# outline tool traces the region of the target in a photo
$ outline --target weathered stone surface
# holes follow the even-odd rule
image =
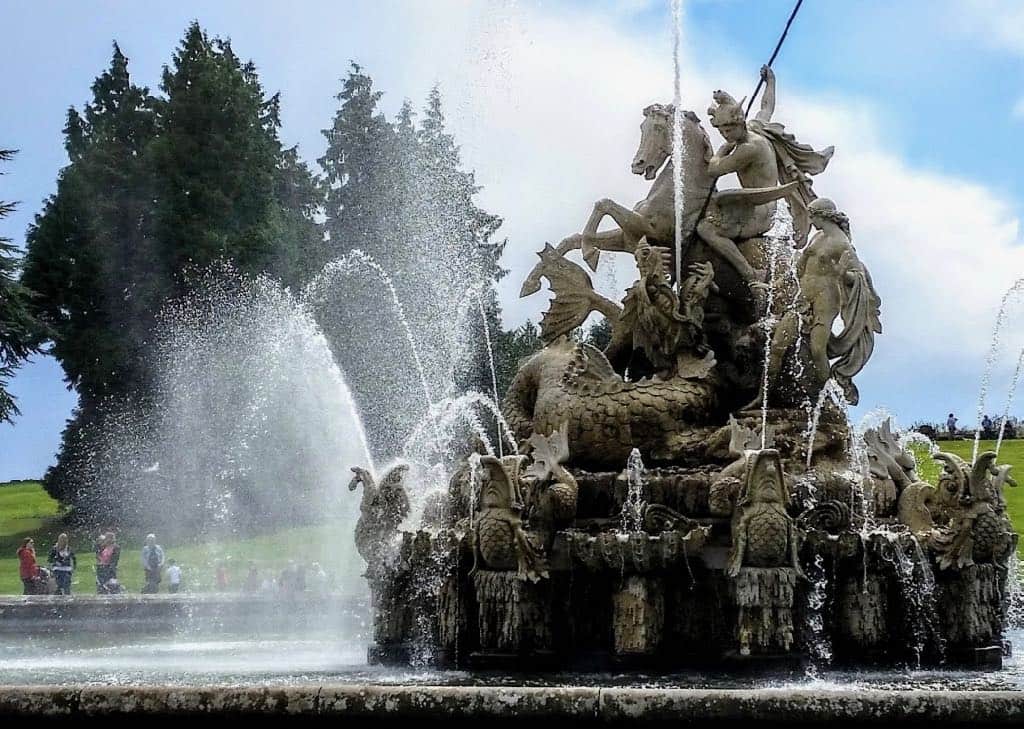
[[[98,687],[80,688],[8,687],[0,690],[0,715],[15,718],[64,717],[74,719],[127,716],[139,718],[156,715],[271,715],[278,718],[323,716],[347,720],[399,721],[520,720],[532,719],[638,725],[654,723],[693,723],[721,720],[819,724],[957,721],[974,726],[1019,724],[1024,718],[1024,692],[992,691],[889,691],[862,689],[856,692],[799,689],[725,690],[556,687],[309,685],[272,689],[249,687],[192,688],[182,687]]]

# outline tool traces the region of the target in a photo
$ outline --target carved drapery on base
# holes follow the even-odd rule
[[[472,577],[479,612],[478,623],[480,649],[486,651],[514,653],[550,650],[552,643],[550,592],[550,582],[533,583],[518,578],[513,571],[477,570]]]
[[[733,597],[739,609],[737,631],[741,654],[762,653],[791,650],[794,642],[793,610],[797,573],[793,568],[765,568],[743,567],[732,580]]]

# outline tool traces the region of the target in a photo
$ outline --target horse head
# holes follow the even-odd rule
[[[640,144],[632,163],[632,173],[642,175],[648,180],[654,180],[658,172],[672,153],[672,129],[675,110],[673,104],[666,105],[654,103],[643,109],[644,119],[641,125],[641,137]]]

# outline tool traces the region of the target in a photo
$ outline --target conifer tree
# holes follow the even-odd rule
[[[302,276],[294,270],[310,248],[319,249],[319,235],[311,216],[317,202],[314,181],[293,150],[284,149],[277,134],[280,126],[280,98],[276,95],[266,98],[252,62],[242,63],[227,40],[208,37],[198,24],[193,22],[163,75],[161,88],[166,96],[157,103],[159,130],[147,152],[155,184],[155,232],[164,262],[176,275],[176,290],[187,290],[187,271],[202,270],[218,260],[229,260],[243,273],[270,272],[291,283]]]
[[[57,189],[29,231],[25,283],[38,292],[39,317],[53,329],[52,352],[63,366],[68,384],[79,392],[79,405],[64,433],[56,467],[46,476],[47,488],[59,498],[80,497],[105,423],[135,418],[148,407],[153,390],[152,345],[159,314],[172,299],[189,292],[190,273],[225,259],[243,273],[271,273],[289,284],[301,284],[325,257],[321,230],[314,218],[321,205],[319,184],[293,148],[285,148],[279,140],[280,98],[264,94],[252,63],[241,63],[228,42],[209,38],[196,23],[191,25],[163,78],[164,99],[130,83],[127,60],[115,43],[111,66],[94,82],[92,100],[81,110],[69,110],[64,137],[70,163],[59,175]]]
[[[110,67],[92,84],[93,98],[81,113],[70,108],[65,128],[66,148],[71,163],[60,172],[56,194],[49,199],[28,232],[25,283],[39,294],[37,301],[40,316],[53,331],[52,352],[64,368],[67,381],[87,402],[141,387],[146,377],[142,345],[163,294],[164,273],[154,261],[152,240],[148,237],[149,176],[142,159],[156,127],[152,100],[147,89],[131,84],[127,59],[115,43]]]
[[[33,315],[30,306],[31,292],[19,281],[19,271],[21,263],[20,253],[9,238],[0,237],[0,423],[6,422],[11,423],[19,413],[14,397],[8,390],[8,382],[20,364],[34,353],[39,352],[39,342],[43,334],[41,325]],[[6,217],[15,209],[15,203],[0,201],[0,218]],[[14,150],[0,149],[0,163],[8,162],[15,154]]]

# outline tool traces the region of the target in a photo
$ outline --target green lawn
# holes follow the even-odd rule
[[[272,534],[207,544],[186,544],[162,543],[168,559],[175,558],[183,569],[183,583],[188,590],[212,591],[215,560],[225,560],[232,589],[237,589],[246,576],[250,559],[262,573],[270,572],[275,575],[292,559],[308,564],[316,560],[340,581],[357,576],[363,567],[358,557],[350,557],[349,563],[342,563],[340,555],[352,555],[353,549],[342,543],[348,540],[332,525],[286,529]],[[18,574],[16,551],[25,536],[35,538],[38,560],[43,564],[59,533],[67,530],[79,560],[72,590],[94,593],[94,558],[91,545],[92,535],[64,526],[60,505],[46,494],[37,482],[0,485],[0,594],[21,594],[22,587]],[[1003,442],[999,462],[1014,465],[1012,474],[1022,481],[1021,488],[1008,488],[1005,492],[1009,514],[1018,532],[1024,531],[1024,439]],[[144,583],[139,553],[144,533],[119,533],[122,552],[119,568],[119,578],[129,591],[137,592]],[[970,459],[973,441],[946,441],[938,443],[941,449]],[[919,458],[919,474],[934,484],[939,471],[937,464],[927,457]],[[994,441],[981,441],[981,451],[994,449]],[[1023,539],[1020,552],[1024,558]]]
[[[1003,489],[1007,504],[1007,511],[1018,533],[1024,533],[1024,440],[1007,440],[1002,443],[999,453],[998,464],[1012,464],[1011,476],[1020,481],[1022,485],[1016,488],[1008,487]],[[940,450],[956,454],[968,461],[972,458],[973,440],[958,440],[956,441],[942,441],[938,443]],[[940,468],[933,460],[919,456],[919,474],[930,483],[935,484]],[[995,441],[981,440],[979,449],[979,453],[995,449]],[[1024,538],[1018,545],[1018,554],[1024,559]]]
[[[287,528],[273,534],[211,543],[189,544],[161,541],[167,559],[175,558],[183,570],[183,587],[193,591],[209,591],[214,589],[214,566],[217,559],[223,560],[227,570],[231,589],[239,589],[248,572],[248,565],[251,560],[263,574],[277,575],[291,559],[306,564],[318,561],[337,583],[359,575],[364,566],[352,549],[344,549],[341,544],[343,537],[333,525]],[[74,574],[73,592],[95,593],[94,571],[95,563],[91,541],[94,535],[65,525],[59,503],[47,495],[38,482],[0,485],[0,594],[20,594],[23,588],[19,576],[16,552],[24,537],[34,538],[39,563],[45,565],[49,551],[61,531],[67,531],[78,560],[78,568]],[[118,540],[122,547],[117,577],[130,592],[138,592],[144,583],[140,554],[145,532],[130,532],[118,532]],[[342,555],[349,555],[348,561],[341,559]],[[166,590],[166,581],[160,586]]]

